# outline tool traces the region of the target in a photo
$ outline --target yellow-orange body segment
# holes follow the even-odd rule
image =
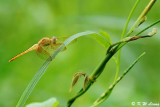
[[[38,43],[39,44],[35,44],[31,47],[25,51],[17,55],[9,60],[9,62],[10,62],[23,55],[29,52],[36,50],[36,53],[40,53],[42,50],[48,54],[49,54],[47,51],[43,50],[43,47],[46,46],[51,46],[52,49],[55,49],[53,47],[54,45],[61,45],[61,43],[57,44],[56,44],[57,42],[57,38],[55,37],[50,38],[46,37],[42,38]]]

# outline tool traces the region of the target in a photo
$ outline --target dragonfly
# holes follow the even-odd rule
[[[54,36],[50,38],[49,37],[45,37],[40,40],[37,44],[35,44],[26,50],[10,59],[9,62],[11,62],[21,56],[29,52],[36,50],[36,54],[42,58],[42,59],[46,59],[48,57],[52,58],[50,56],[50,50],[57,50],[60,45],[63,45],[63,42],[59,42],[60,40],[64,40],[69,37],[56,37]],[[63,51],[66,50],[66,46],[63,50]]]

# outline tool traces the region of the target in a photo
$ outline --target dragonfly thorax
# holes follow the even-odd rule
[[[56,44],[57,38],[53,36],[52,38],[53,44]]]

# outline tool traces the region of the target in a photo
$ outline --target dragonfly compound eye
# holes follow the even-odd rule
[[[53,36],[52,39],[53,37],[53,43],[55,43],[56,45],[57,38]]]

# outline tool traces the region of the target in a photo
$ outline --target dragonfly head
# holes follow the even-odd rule
[[[57,40],[57,39],[54,35],[52,38],[53,44],[56,44]]]

